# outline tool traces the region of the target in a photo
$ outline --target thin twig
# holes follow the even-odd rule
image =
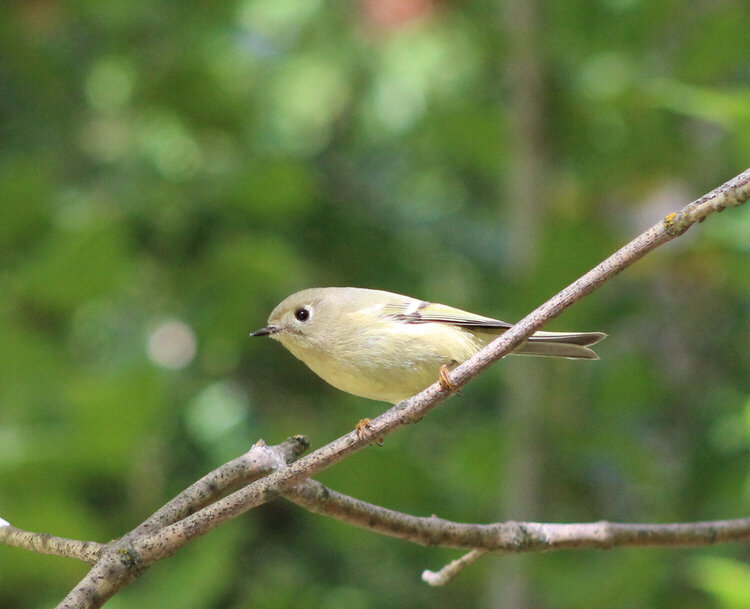
[[[473,550],[455,560],[436,572],[429,570],[424,570],[421,577],[424,582],[432,586],[444,586],[454,578],[465,568],[487,554],[487,550]]]
[[[82,541],[55,536],[43,533],[37,533],[18,529],[0,518],[0,542],[10,546],[26,549],[38,553],[77,559],[93,565],[98,561],[105,545],[97,542],[89,541]]]

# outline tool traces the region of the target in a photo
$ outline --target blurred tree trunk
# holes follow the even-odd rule
[[[508,156],[507,171],[502,180],[500,199],[503,203],[503,221],[510,229],[505,233],[511,241],[507,249],[507,275],[521,294],[535,292],[532,288],[537,272],[541,233],[540,202],[544,200],[546,178],[548,171],[544,148],[544,103],[542,67],[538,57],[539,34],[538,6],[533,0],[505,0],[501,5],[500,15],[502,35],[507,45],[504,76],[508,98],[507,117],[509,148],[500,153]],[[542,388],[546,386],[543,363],[529,358],[518,359],[508,358],[503,364],[508,385],[501,404],[502,434],[505,449],[501,463],[503,483],[500,487],[499,516],[505,519],[535,519],[539,513],[539,482],[543,448],[539,438],[539,430],[543,420]],[[497,574],[488,593],[487,606],[511,609],[524,609],[534,605],[526,572],[527,558],[515,556],[495,563]]]

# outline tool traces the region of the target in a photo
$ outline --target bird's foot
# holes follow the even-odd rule
[[[367,434],[371,429],[371,418],[364,418],[359,421],[355,427],[356,435],[359,440],[363,440]],[[378,446],[382,446],[385,440],[381,437],[382,438],[377,438],[375,442]]]
[[[439,376],[439,381],[441,388],[452,393],[460,394],[459,388],[450,378],[450,371],[448,366],[444,365],[440,367]]]
[[[371,418],[364,418],[356,424],[355,429],[358,439],[364,439],[365,434],[370,428]]]

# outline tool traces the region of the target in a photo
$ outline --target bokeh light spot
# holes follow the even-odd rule
[[[181,321],[171,320],[161,324],[152,331],[148,338],[148,355],[152,362],[159,366],[170,369],[180,369],[189,364],[195,357],[197,350],[197,341],[194,333],[191,328]]]

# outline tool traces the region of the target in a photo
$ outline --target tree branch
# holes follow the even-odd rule
[[[266,476],[190,516],[138,541],[133,548],[149,563],[167,557],[190,540],[276,496],[280,492],[338,462],[373,441],[391,433],[399,427],[419,420],[449,395],[449,391],[437,382],[415,396],[396,405],[371,421],[364,433],[353,431],[295,462],[289,467]],[[450,381],[457,387],[462,386],[512,350],[525,339],[579,300],[657,247],[681,235],[693,224],[704,219],[711,213],[744,203],[750,196],[750,168],[733,179],[654,225],[524,318],[483,349],[453,370]]]
[[[267,446],[263,440],[259,440],[249,451],[209,473],[176,496],[130,533],[134,537],[141,536],[178,521],[206,506],[226,491],[243,483],[251,482],[280,469],[291,463],[309,448],[309,441],[306,436],[296,435],[288,439],[279,445],[271,447]]]
[[[332,490],[313,480],[307,480],[283,493],[286,498],[310,511],[362,528],[423,545],[473,549],[468,553],[437,572],[425,570],[421,579],[433,586],[445,585],[465,568],[489,552],[504,554],[573,549],[609,549],[632,546],[651,547],[704,546],[721,543],[750,541],[750,518],[671,524],[647,524],[599,522],[591,523],[560,523],[510,522],[487,524],[473,524],[448,521],[434,516],[420,517],[402,513],[356,499]]]
[[[14,527],[0,517],[0,542],[10,546],[29,550],[42,554],[48,554],[81,560],[92,565],[96,564],[105,545],[91,541],[82,541],[64,538],[51,535],[26,531]]]
[[[95,566],[58,607],[92,608],[101,606],[113,594],[143,573],[151,564],[170,555],[197,536],[281,494],[311,509],[364,527],[367,513],[367,528],[420,543],[448,545],[503,553],[576,548],[607,549],[620,546],[695,545],[750,540],[750,519],[678,524],[622,524],[605,522],[582,524],[502,523],[487,525],[454,523],[434,517],[420,518],[396,512],[335,493],[306,479],[404,425],[417,421],[450,394],[437,382],[420,393],[392,407],[359,432],[354,431],[286,466],[307,447],[302,437],[290,438],[279,450],[257,443],[248,453],[209,474],[184,491],[130,533],[106,546],[57,538],[20,531],[0,519],[0,542],[34,550],[72,556],[91,563],[98,556]],[[452,372],[452,383],[459,387],[496,362],[551,319],[658,246],[684,233],[693,223],[702,221],[711,213],[742,204],[750,198],[750,169],[653,226],[538,308]],[[482,554],[473,552],[442,571],[454,574]],[[211,501],[240,482],[255,481],[217,501]],[[77,550],[54,550],[73,547]]]
[[[313,480],[307,480],[283,493],[286,498],[309,510],[362,528],[423,545],[485,550],[503,553],[513,553],[567,549],[608,549],[624,546],[697,546],[750,540],[750,518],[671,524],[641,524],[601,522],[560,524],[510,521],[490,524],[473,524],[448,521],[435,516],[421,517],[410,515],[365,502],[334,491]]]
[[[154,561],[144,560],[134,548],[138,541],[192,513],[196,510],[214,500],[228,489],[244,481],[253,480],[285,466],[307,450],[309,443],[305,436],[293,436],[277,446],[269,447],[261,440],[239,457],[223,465],[205,476],[180,493],[154,514],[128,534],[102,548],[99,561],[59,605],[58,609],[99,608],[120,589],[142,574]],[[183,544],[178,544],[173,551]]]

